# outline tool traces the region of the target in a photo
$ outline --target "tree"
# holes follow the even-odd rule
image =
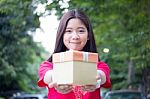
[[[128,88],[130,86],[138,88],[141,84],[146,92],[148,92],[149,87],[150,89],[148,77],[150,77],[150,75],[145,76],[147,72],[145,72],[146,70],[150,68],[149,64],[150,50],[150,31],[149,27],[150,23],[150,12],[149,14],[150,6],[150,1],[146,0],[72,0],[68,1],[69,7],[61,7],[61,3],[64,3],[64,0],[59,0],[61,1],[55,1],[48,5],[47,9],[50,10],[54,9],[58,12],[56,14],[60,17],[65,10],[68,9],[72,9],[76,8],[81,9],[86,12],[86,13],[90,18],[93,26],[96,39],[96,41],[101,58],[101,60],[106,61],[109,65],[111,69],[111,78],[113,86],[113,90],[114,89]],[[101,51],[105,48],[109,48],[110,52],[106,54]]]
[[[41,53],[45,52],[41,45],[34,42],[31,33],[35,31],[35,29],[39,27],[39,17],[36,13],[34,14],[35,9],[34,9],[33,5],[32,0],[1,0],[0,3],[0,54],[0,82],[1,80],[0,86],[1,90],[0,92],[5,92],[11,90],[19,90],[30,91],[34,88],[36,88],[35,86],[37,79],[37,67],[41,61],[42,59],[43,61]]]

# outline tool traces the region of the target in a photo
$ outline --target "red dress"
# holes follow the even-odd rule
[[[57,92],[54,88],[48,88],[48,99],[101,99],[100,94],[100,88],[97,89],[93,92],[88,92],[84,93],[79,89],[81,88],[76,88],[75,90],[70,92],[66,94],[62,94]],[[43,82],[43,80],[44,76],[46,72],[47,71],[53,69],[53,64],[47,61],[43,62],[40,66],[40,67],[38,71],[39,77],[38,86],[41,87],[45,87],[48,85]],[[102,85],[100,86],[106,88],[110,88],[111,86],[110,77],[109,79],[110,70],[107,64],[103,62],[98,62],[97,64],[97,68],[98,70],[102,70],[105,73],[106,77],[106,82]]]

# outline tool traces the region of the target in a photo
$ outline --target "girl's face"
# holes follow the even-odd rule
[[[64,45],[69,49],[75,50],[79,50],[77,51],[84,49],[82,48],[86,45],[88,38],[88,32],[86,27],[83,22],[79,19],[78,18],[74,18],[69,20],[67,25],[66,28],[63,38]]]

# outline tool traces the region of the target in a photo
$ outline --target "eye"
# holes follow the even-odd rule
[[[85,31],[84,29],[80,29],[79,28],[78,33],[82,34],[86,32]]]
[[[66,30],[65,33],[69,33],[68,34],[72,33],[72,30]]]

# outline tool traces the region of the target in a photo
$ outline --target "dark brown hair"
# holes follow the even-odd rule
[[[88,31],[88,36],[89,40],[87,40],[87,42],[83,49],[82,50],[82,51],[89,52],[93,52],[97,53],[97,50],[94,36],[93,31],[92,25],[91,24],[88,18],[82,11],[78,10],[71,10],[69,11],[62,16],[60,21],[59,26],[57,31],[56,40],[54,51],[54,53],[57,53],[66,51],[67,49],[63,42],[63,36],[65,32],[66,28],[67,25],[69,20],[73,18],[77,18],[81,20],[84,24],[86,27]],[[48,60],[48,61],[52,62],[52,55]]]

